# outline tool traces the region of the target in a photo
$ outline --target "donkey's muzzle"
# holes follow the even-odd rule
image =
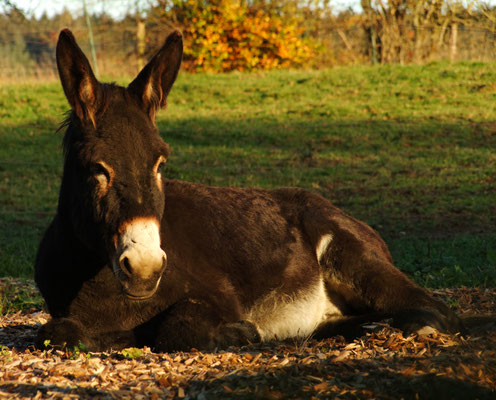
[[[150,297],[157,291],[161,278],[162,274],[165,269],[167,263],[165,253],[161,259],[152,260],[156,265],[150,265],[150,261],[146,264],[140,264],[133,262],[129,255],[122,255],[119,263],[121,271],[121,275],[124,275],[121,280],[124,291],[127,297],[138,300],[139,299],[145,299]],[[143,274],[143,270],[154,270],[151,274]]]
[[[167,258],[165,253],[160,246],[160,237],[158,224],[156,220],[152,218],[139,218],[123,224],[119,230],[120,233],[117,238],[117,251],[116,258],[113,264],[114,272],[120,282],[127,297],[137,300],[149,298],[155,293],[159,286],[160,281],[167,264]]]

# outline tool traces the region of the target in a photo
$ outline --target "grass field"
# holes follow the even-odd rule
[[[418,66],[345,67],[326,71],[296,72],[291,71],[254,74],[198,75],[181,74],[170,96],[168,110],[159,114],[158,123],[162,136],[172,147],[167,176],[211,184],[270,187],[281,186],[301,186],[320,193],[352,215],[366,221],[381,233],[388,243],[398,266],[423,285],[431,287],[472,286],[495,286],[496,277],[496,64],[461,63]],[[60,84],[54,82],[25,85],[0,85],[0,276],[31,277],[37,244],[56,207],[61,168],[61,133],[55,133],[67,107]]]

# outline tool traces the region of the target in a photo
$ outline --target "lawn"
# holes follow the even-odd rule
[[[282,71],[249,74],[235,73],[218,75],[182,73],[170,95],[168,109],[158,115],[158,126],[162,136],[172,147],[167,173],[168,177],[218,185],[257,186],[261,187],[300,186],[320,193],[350,214],[371,224],[388,242],[397,266],[426,287],[474,286],[489,287],[496,285],[496,91],[496,70],[493,64],[465,63],[453,64],[436,63],[423,66],[354,66],[322,71]],[[55,132],[68,107],[58,82],[0,86],[0,276],[31,278],[38,241],[55,211],[62,165],[61,144],[63,134]]]

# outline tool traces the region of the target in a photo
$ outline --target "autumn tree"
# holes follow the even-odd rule
[[[180,28],[185,36],[184,66],[191,71],[218,71],[268,69],[284,67],[298,67],[310,63],[317,49],[316,41],[309,37],[305,38],[302,15],[294,12],[295,3],[291,2],[246,1],[240,0],[161,0],[158,7],[154,7],[154,12],[163,22]]]

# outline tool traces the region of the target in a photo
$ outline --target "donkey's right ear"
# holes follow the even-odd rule
[[[169,34],[163,46],[154,56],[133,81],[128,85],[128,90],[136,95],[153,121],[155,118],[155,114],[158,108],[166,106],[167,97],[177,77],[182,60],[183,46],[182,34],[177,29]]]
[[[88,60],[78,45],[71,31],[66,28],[60,32],[56,50],[56,60],[60,78],[67,100],[81,121],[86,122],[91,122],[95,127],[95,116],[102,96],[102,92],[99,84],[92,70]]]

